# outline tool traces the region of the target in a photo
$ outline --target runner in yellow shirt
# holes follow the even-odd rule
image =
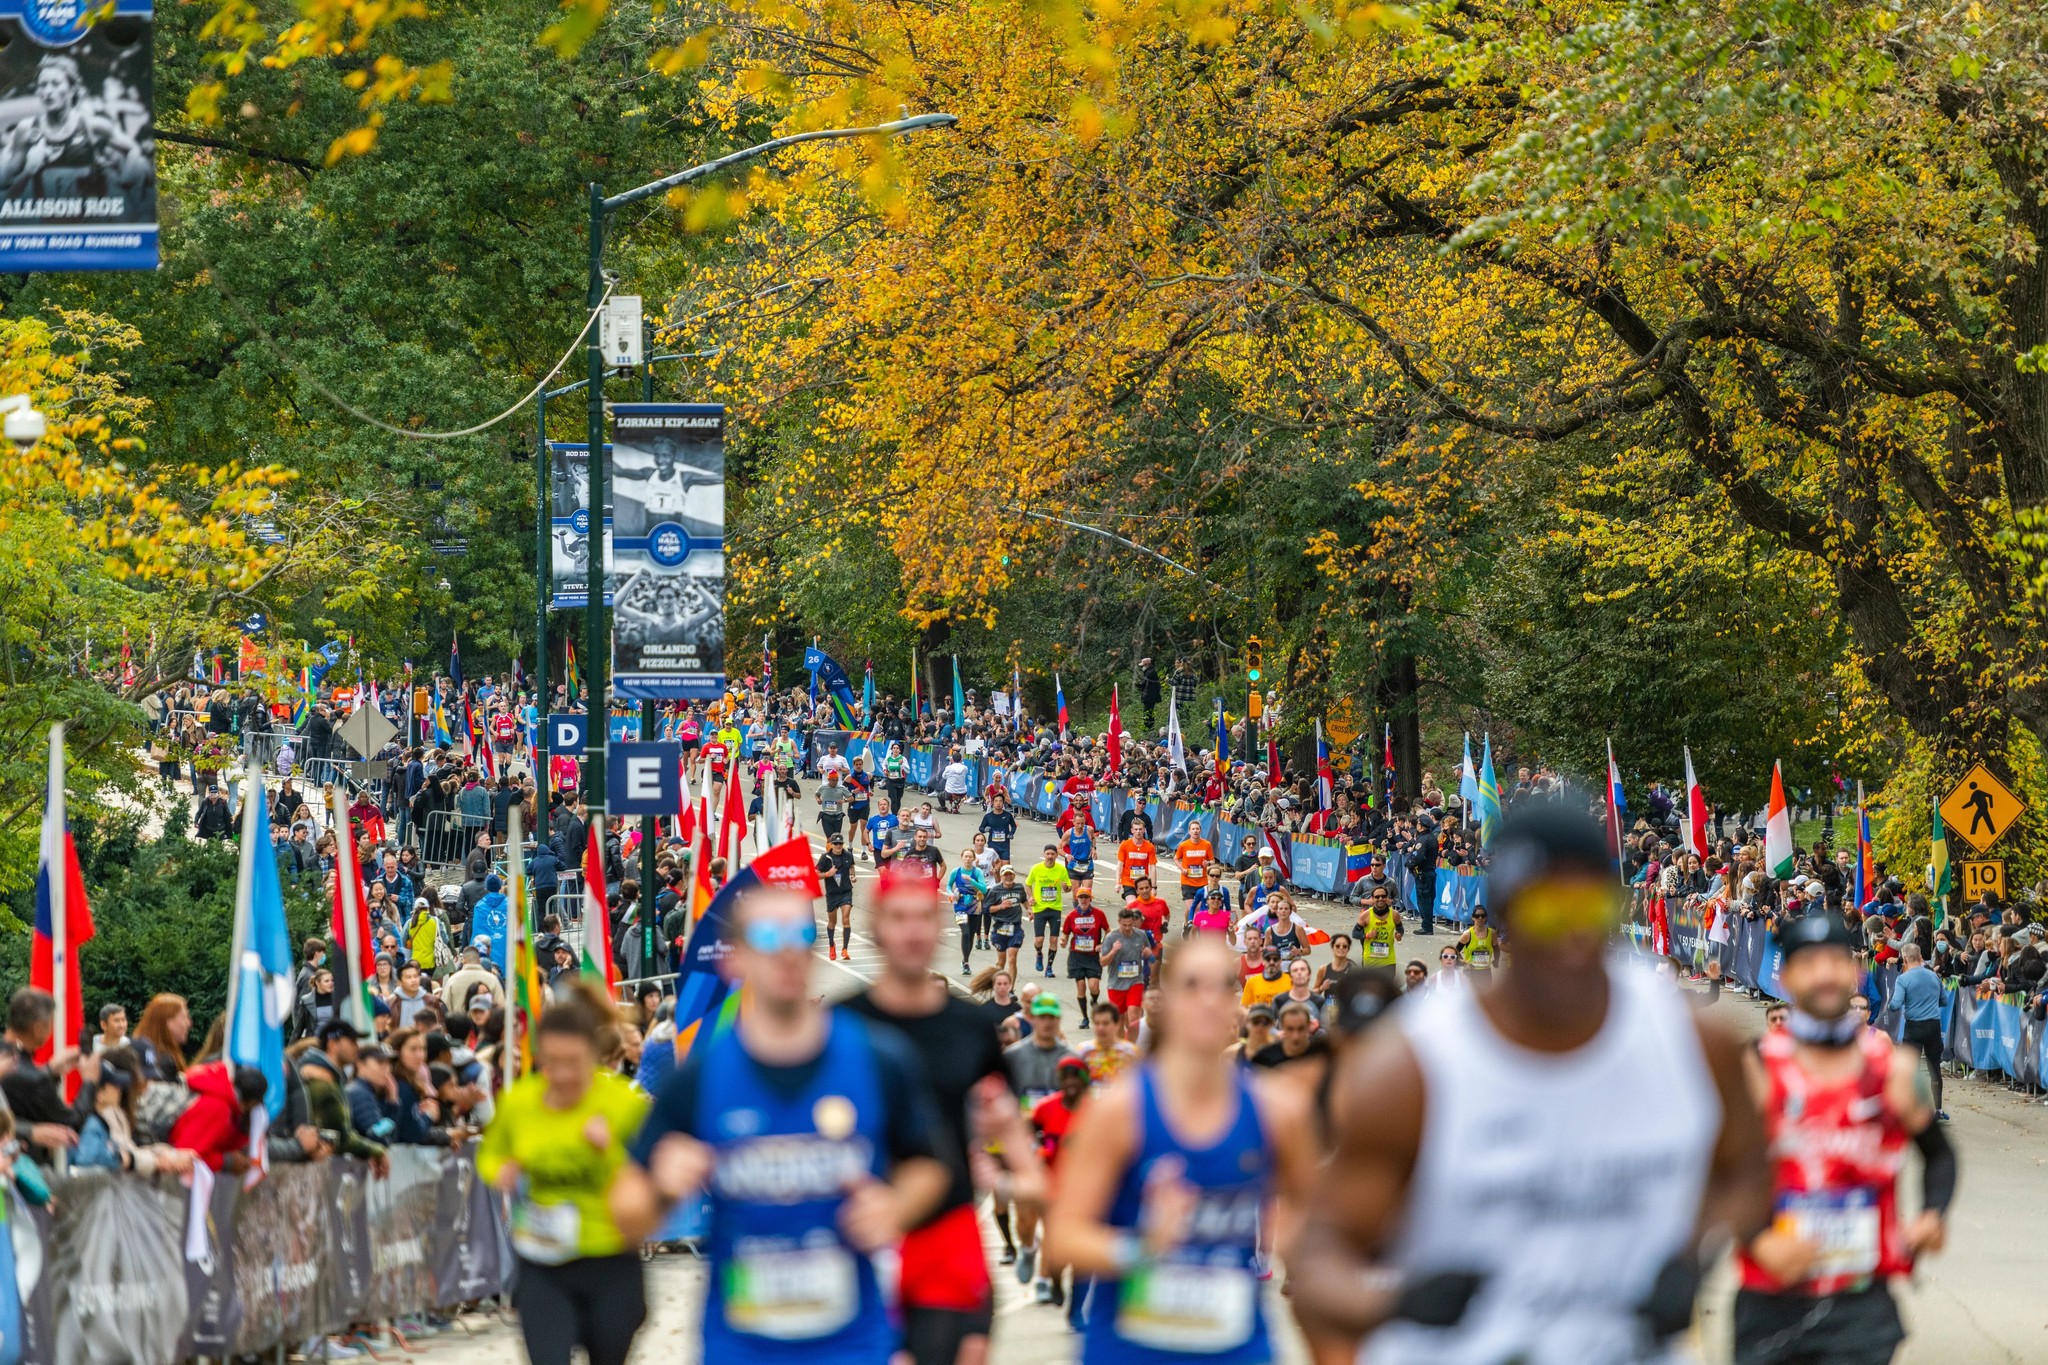
[[[1031,866],[1025,877],[1026,899],[1032,915],[1035,959],[1042,974],[1051,977],[1057,955],[1064,899],[1073,885],[1073,879],[1059,859],[1057,846],[1049,844],[1043,847],[1041,863]]]

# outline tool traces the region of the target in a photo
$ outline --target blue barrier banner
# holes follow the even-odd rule
[[[1096,831],[1114,833],[1117,826],[1117,815],[1111,793],[1098,790],[1090,796],[1089,814]]]
[[[928,789],[932,786],[934,774],[933,754],[929,748],[913,748],[906,752],[906,775],[911,784]]]
[[[1342,845],[1328,845],[1295,839],[1291,842],[1292,883],[1298,887],[1325,894],[1340,893],[1345,884],[1344,851]]]

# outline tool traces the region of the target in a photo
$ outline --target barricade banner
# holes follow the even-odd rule
[[[1341,894],[1345,885],[1345,853],[1341,842],[1310,836],[1296,836],[1291,839],[1292,884],[1300,888],[1325,894]]]
[[[48,1365],[94,1365],[102,1361],[129,1361],[141,1365],[169,1365],[186,1333],[188,1290],[182,1266],[186,1199],[176,1183],[125,1178],[107,1170],[87,1170],[55,1185],[55,1221],[50,1240],[44,1244],[43,1273],[51,1285]]]

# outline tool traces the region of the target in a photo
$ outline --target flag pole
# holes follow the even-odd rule
[[[515,801],[508,810],[508,870],[511,880],[505,954],[504,1026],[501,1042],[504,1053],[504,1077],[507,1088],[518,1078],[519,1030],[515,974],[522,970],[520,962],[521,950],[530,955],[531,949],[527,942],[523,840],[523,819],[520,805]]]
[[[49,799],[54,811],[49,821],[55,832],[56,848],[44,850],[51,911],[52,964],[51,986],[56,1008],[51,1052],[53,1056],[69,1044],[65,1036],[69,1019],[67,998],[70,973],[68,967],[69,874],[65,846],[68,817],[65,806],[64,769],[64,724],[58,721],[51,728],[49,762]]]
[[[250,783],[262,783],[261,772],[252,753],[245,769],[242,793],[241,846],[239,850],[234,916],[232,924],[229,974],[225,1017],[232,1022],[235,1016],[243,957],[247,950],[252,910],[251,900],[257,842],[255,826],[257,801],[253,800]],[[63,949],[62,938],[57,938],[56,943],[60,962]],[[53,933],[62,935],[62,928],[53,923]]]
[[[343,1017],[367,1035],[373,1032],[374,1019],[364,999],[368,985],[361,973],[364,957],[361,939],[362,919],[362,883],[353,834],[342,788],[336,787],[332,794],[332,807],[337,830],[336,900],[341,926],[342,979],[346,989]],[[406,907],[403,913],[410,917],[413,907]]]

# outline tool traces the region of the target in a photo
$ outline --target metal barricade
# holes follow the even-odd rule
[[[474,845],[474,831],[484,827],[481,823],[471,824],[459,810],[439,809],[428,813],[424,828],[421,832],[421,860],[425,864],[460,867],[465,863],[469,851]]]

